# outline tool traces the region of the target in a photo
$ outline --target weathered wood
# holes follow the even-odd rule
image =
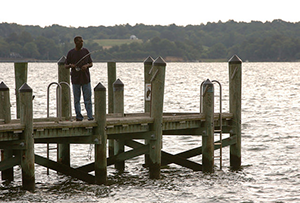
[[[23,149],[21,153],[22,159],[21,157],[22,177],[22,183],[23,187],[25,190],[34,191],[35,187],[35,169],[34,165],[35,161],[34,156],[34,149],[33,126],[33,114],[32,93],[32,89],[26,84],[28,83],[24,83],[19,90],[20,98],[20,118],[21,124],[24,124],[25,126],[23,133],[21,135],[21,139],[24,139],[26,148],[24,151]]]
[[[124,116],[124,85],[120,79],[117,79],[113,84],[114,105],[114,109],[113,112],[116,113],[120,114]],[[115,156],[124,152],[124,141],[121,139],[116,139],[114,145],[114,154]],[[115,163],[115,167],[119,172],[123,172],[125,168],[125,162],[123,161],[118,161]]]
[[[95,114],[95,119],[97,123],[97,127],[92,130],[94,130],[95,150],[95,180],[96,184],[106,184],[107,180],[107,157],[106,159],[107,152],[106,154],[107,148],[107,135],[105,130],[106,126],[106,89],[101,83],[97,83],[99,84],[94,88],[94,92]]]
[[[19,88],[25,83],[27,83],[28,67],[28,62],[22,61],[18,62],[15,62],[14,64],[15,80],[15,84],[16,102],[16,114],[17,118],[20,118],[20,109]]]
[[[150,56],[144,61],[144,111],[145,113],[149,112],[150,114],[151,100],[151,81],[150,83],[151,77],[151,70],[153,63],[154,59]],[[150,161],[149,154],[145,154],[145,165],[148,166],[149,166]],[[146,145],[149,144],[149,140],[148,139],[144,139],[146,140],[144,141]]]
[[[77,178],[86,182],[90,183],[94,183],[95,179],[94,176],[91,175],[87,173],[82,172],[82,170],[76,169],[73,168],[63,164],[58,163],[38,155],[35,155],[35,162],[40,165],[56,171],[66,175],[68,175],[74,178]]]
[[[11,105],[10,102],[9,89],[2,81],[0,84],[0,120],[5,124],[7,124],[11,122],[11,108],[10,110]],[[2,172],[2,180],[11,181],[13,181],[13,168],[10,168],[3,171]],[[8,148],[4,150],[1,150],[1,161],[6,160],[11,158],[13,154],[13,152],[11,148]]]
[[[201,170],[201,165],[194,162],[188,160],[184,158],[174,155],[171,154],[163,151],[161,151],[162,160],[168,160],[170,164],[171,163],[174,163],[178,165],[186,167],[196,171]],[[131,140],[126,140],[125,143],[129,147],[137,149],[137,148],[141,148],[146,145],[144,145],[141,143]]]
[[[150,82],[153,71],[151,71],[151,70],[153,63],[154,59],[150,56],[144,61],[144,112],[150,112],[151,100],[151,82]]]
[[[235,170],[239,170],[241,167],[241,106],[242,84],[242,61],[238,56],[234,55],[229,61],[229,105],[230,111],[233,115],[232,124],[232,130],[230,134],[232,136],[236,135],[236,144],[230,146],[230,163],[231,169]]]
[[[203,172],[213,172],[214,170],[214,117],[214,87],[212,83],[207,79],[203,84],[203,112],[205,115],[204,131],[202,134],[202,168]]]
[[[6,124],[11,122],[11,111],[10,106],[11,108],[10,99],[10,92],[8,87],[2,82],[0,84],[0,120],[2,120],[2,122]]]
[[[113,88],[113,84],[116,80],[116,62],[112,61],[111,62],[107,62],[107,66],[108,82],[108,113],[114,113],[114,103]],[[108,150],[109,156],[114,156],[114,140],[109,140],[108,142],[109,148]]]
[[[20,161],[20,156],[15,156],[17,157],[12,157],[9,159],[4,160],[0,162],[0,171],[4,171],[13,167],[20,164],[21,160]],[[7,180],[5,179],[1,178],[3,179],[1,180]]]
[[[152,90],[151,101],[151,112],[150,114],[153,119],[154,117],[153,127],[152,129],[154,132],[153,138],[150,140],[149,145],[150,149],[149,158],[150,158],[149,163],[150,179],[160,179],[161,158],[162,136],[163,109],[164,94],[165,74],[166,64],[164,60],[159,56],[154,62],[153,71],[153,75],[151,79],[151,86]]]
[[[179,156],[179,157],[187,159],[192,157],[197,156],[202,154],[202,146],[200,147],[198,147],[191,149],[188,150],[174,155],[175,156]],[[231,145],[236,143],[236,139],[234,135],[233,137],[226,138],[222,140],[222,147],[230,146]],[[162,162],[162,165],[166,165],[171,163],[173,163],[169,160],[164,159]],[[220,145],[214,145],[214,150],[216,150],[220,148]],[[217,143],[220,141],[217,141],[213,143]]]
[[[70,70],[65,68],[65,60],[66,60],[65,56],[62,56],[58,62],[58,82],[61,86],[62,90],[61,89],[62,94],[61,101],[62,102],[61,107],[62,107],[61,112],[61,116],[66,118],[65,119],[69,121],[71,117],[70,112],[71,107],[70,94]],[[57,158],[58,162],[64,164],[68,166],[70,166],[70,145],[68,144],[58,144],[57,147]],[[60,105],[57,105],[57,109],[60,110],[58,107]]]

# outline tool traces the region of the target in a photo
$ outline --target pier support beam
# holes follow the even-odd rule
[[[116,80],[116,62],[110,61],[112,62],[107,62],[107,66],[108,82],[108,113],[114,113],[114,103],[113,88],[113,84]],[[109,157],[114,156],[114,140],[109,140]]]
[[[154,133],[149,143],[150,151],[149,155],[150,159],[149,167],[150,175],[150,179],[160,179],[161,158],[162,136],[162,124],[163,110],[164,92],[165,78],[165,74],[166,62],[159,56],[154,62],[153,70],[153,74],[151,80],[152,95],[151,102],[151,109],[150,116],[155,119],[152,128],[152,130]]]
[[[214,171],[214,88],[213,83],[209,80],[207,79],[203,84],[203,112],[205,115],[205,122],[204,127],[205,129],[202,135],[202,171],[205,172],[210,172],[210,173]]]
[[[106,128],[106,89],[100,82],[94,89],[94,95],[95,115],[95,119],[97,123],[97,127],[95,128],[94,129],[95,153],[95,183],[98,184],[106,184],[107,180],[107,136],[105,128]]]
[[[33,126],[33,116],[32,93],[32,89],[26,84],[28,83],[24,83],[19,90],[20,98],[20,120],[21,124],[25,125],[25,127],[20,139],[24,139],[26,149],[25,150],[21,150],[21,157],[22,177],[22,181],[23,189],[31,191],[34,191],[35,187],[35,168],[34,163],[35,165],[34,147]]]
[[[123,118],[124,114],[124,85],[121,80],[117,79],[113,84],[114,102],[114,113],[117,113],[120,114]],[[118,140],[115,140],[114,151],[114,155],[117,155],[123,153],[125,148],[124,144],[124,140],[120,139],[116,139]],[[123,172],[125,168],[125,163],[124,161],[120,161],[115,163],[115,167],[119,172]]]
[[[4,123],[6,124],[11,122],[11,111],[10,96],[9,89],[2,81],[0,84],[0,123]],[[4,171],[2,171],[2,180],[9,182],[13,181],[13,168],[11,168]],[[3,150],[1,150],[1,161],[12,158],[13,154],[13,150],[7,149]]]
[[[17,109],[16,114],[17,118],[20,118],[20,109],[19,94],[19,90],[21,86],[25,83],[27,83],[28,64],[28,62],[16,62],[14,63],[15,79],[15,84],[16,102],[16,107]]]
[[[144,61],[144,112],[146,113],[150,113],[151,101],[151,84],[150,79],[151,81],[151,76],[152,70],[151,70],[153,63],[154,59],[150,56]],[[149,154],[145,154],[145,165],[146,167],[149,166]],[[149,144],[149,140],[145,139],[145,145]]]
[[[70,95],[70,90],[65,83],[61,85],[62,89],[62,97],[61,99],[62,103],[61,107],[64,107],[60,110],[62,111],[61,114],[63,118],[64,116],[66,120],[71,120],[70,110],[71,106]],[[57,162],[65,165],[70,166],[70,144],[57,144]],[[65,61],[66,59],[63,55],[58,62],[58,83],[60,83],[64,82],[70,85],[70,69],[66,69],[65,66]],[[60,105],[57,105],[57,109],[58,107]]]
[[[232,126],[232,131],[230,132],[230,136],[236,136],[236,144],[230,146],[230,166],[232,170],[239,170],[241,167],[241,109],[242,81],[242,60],[236,55],[234,55],[229,61],[229,99],[230,111],[233,115]]]

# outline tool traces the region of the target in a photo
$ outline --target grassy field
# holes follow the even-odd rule
[[[89,40],[89,42],[96,43],[97,43],[104,48],[108,49],[112,47],[113,46],[117,45],[119,46],[123,44],[129,44],[135,42],[142,43],[143,41],[139,39],[134,40],[128,39],[97,39],[95,40]]]

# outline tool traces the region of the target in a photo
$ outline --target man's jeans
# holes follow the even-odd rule
[[[81,113],[81,107],[80,102],[81,94],[81,90],[82,88],[83,96],[84,100],[85,108],[87,112],[88,119],[93,119],[92,107],[91,94],[91,84],[89,83],[87,84],[82,84],[84,85],[78,84],[72,84],[73,87],[74,103],[76,115],[76,119],[79,120],[83,120],[83,117]]]

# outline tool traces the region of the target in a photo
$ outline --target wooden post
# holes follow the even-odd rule
[[[205,129],[202,135],[202,171],[205,172],[213,172],[214,170],[214,117],[214,87],[212,82],[208,79],[203,83],[203,112],[205,115],[205,122],[204,127]]]
[[[242,78],[242,60],[236,55],[234,55],[229,61],[229,96],[230,104],[229,102],[230,107],[230,111],[233,115],[232,126],[232,130],[230,134],[230,136],[236,136],[236,144],[230,146],[230,165],[232,170],[239,170],[241,167],[241,112]]]
[[[116,62],[107,62],[107,66],[108,82],[108,113],[114,113],[114,106],[113,89],[113,84],[116,80]],[[109,140],[109,157],[114,156],[114,140]]]
[[[151,81],[150,83],[152,72],[153,72],[151,69],[153,64],[154,59],[150,56],[144,61],[144,98],[144,112],[146,113],[150,113],[151,101]],[[149,154],[145,154],[145,165],[146,167],[149,166]],[[145,143],[146,145],[149,144],[149,140],[145,139]],[[151,70],[151,73],[150,71]]]
[[[0,122],[9,123],[11,122],[11,111],[10,106],[11,108],[10,100],[10,96],[9,89],[2,81],[0,84],[0,120],[1,120]]]
[[[97,83],[99,84],[94,88],[94,92],[95,114],[95,121],[97,122],[97,126],[94,130],[95,152],[95,180],[96,184],[106,184],[107,180],[107,152],[106,154],[107,148],[107,135],[105,130],[106,126],[106,89],[101,83]]]
[[[22,177],[22,181],[23,189],[31,191],[34,191],[35,187],[35,168],[34,163],[35,165],[34,147],[33,128],[33,116],[32,93],[32,89],[26,84],[28,83],[24,83],[19,90],[20,96],[20,120],[21,124],[25,125],[25,128],[21,136],[21,139],[23,139],[25,143],[26,149],[21,151],[21,157]]]
[[[63,118],[64,116],[66,120],[70,120],[71,119],[70,110],[71,106],[70,95],[70,91],[69,87],[65,84],[63,84],[64,82],[70,85],[70,70],[65,68],[65,60],[66,60],[65,56],[64,56],[59,59],[58,64],[58,83],[63,83],[61,84],[62,92],[62,100],[61,98],[62,103],[61,108],[62,106],[61,114]],[[57,162],[65,165],[70,166],[70,144],[57,144]],[[57,105],[57,108],[59,108],[59,105]]]
[[[17,118],[20,118],[20,108],[19,95],[19,91],[18,91],[21,86],[25,83],[27,83],[28,64],[28,63],[29,62],[16,62],[14,63],[15,79],[15,84],[16,102],[16,107],[17,113],[16,111]]]
[[[113,85],[114,99],[114,113],[117,113],[122,115],[123,117],[124,115],[124,85],[120,79],[119,79],[115,81]],[[114,155],[117,155],[124,152],[124,148],[125,148],[124,144],[124,140],[122,140],[118,139],[120,140],[115,140],[114,149]],[[115,162],[115,167],[119,172],[123,172],[125,168],[125,161]]]
[[[150,159],[149,167],[150,175],[150,179],[160,179],[161,157],[162,135],[162,124],[163,108],[164,94],[165,74],[166,62],[159,56],[154,62],[153,71],[153,75],[150,81],[151,81],[152,92],[151,99],[151,110],[150,114],[153,119],[154,117],[154,122],[152,128],[154,132],[149,143],[150,151],[149,155]]]
[[[10,106],[11,108],[10,100],[10,96],[9,89],[2,81],[0,84],[0,123],[2,123],[2,122],[6,124],[11,122],[11,111]],[[2,180],[9,182],[13,181],[13,168],[11,168],[4,171],[2,171]],[[1,150],[1,160],[10,159],[13,155],[13,150],[7,149],[3,150]]]
[[[153,71],[150,72],[154,60],[153,59],[150,55],[144,62],[144,89],[145,93],[144,106],[145,112],[150,112],[151,100],[151,81],[150,83],[151,78],[151,74]]]

